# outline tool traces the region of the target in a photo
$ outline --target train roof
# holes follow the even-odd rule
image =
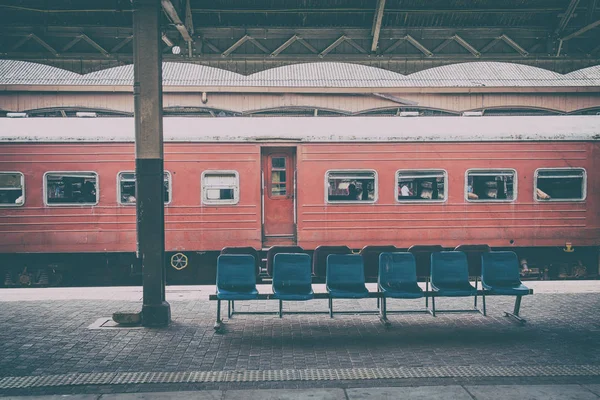
[[[433,117],[245,117],[215,118],[171,117],[163,119],[164,142],[262,142],[285,141],[308,142],[416,142],[521,141],[600,141],[600,116],[497,116],[475,117],[437,116]],[[134,118],[0,118],[0,142],[134,142]]]

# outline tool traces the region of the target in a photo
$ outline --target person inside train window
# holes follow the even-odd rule
[[[358,189],[357,189],[355,184],[353,183],[352,183],[348,185],[348,198],[351,200],[358,200]]]
[[[83,202],[95,202],[96,198],[96,190],[95,185],[94,183],[90,181],[86,181],[83,185],[81,191],[81,198]]]
[[[119,200],[121,204],[131,205],[135,204],[136,200],[135,194],[136,190],[135,172],[120,172],[118,176],[119,188],[120,193]],[[167,205],[170,201],[170,184],[171,180],[169,171],[164,171],[164,201]]]
[[[469,170],[467,174],[467,185],[466,196],[469,201],[512,201],[515,199],[516,173],[514,170]]]
[[[24,193],[23,189],[24,179],[23,174],[14,172],[8,172],[6,173],[0,173],[0,205],[5,206],[20,206],[24,204]]]
[[[397,200],[401,202],[404,201],[416,201],[420,202],[439,201],[444,201],[446,198],[446,187],[447,173],[443,170],[399,170],[397,173]]]
[[[413,194],[412,190],[410,189],[406,183],[403,183],[400,190],[400,195],[403,197],[412,196]]]
[[[577,201],[584,200],[586,195],[586,174],[584,169],[578,168],[563,168],[551,169],[545,168],[543,169],[538,169],[535,174],[535,195],[537,201]]]
[[[57,172],[55,173],[48,173],[45,175],[46,197],[46,202],[49,205],[62,204],[93,204],[97,203],[98,196],[97,189],[97,174],[93,172]]]
[[[376,176],[374,171],[329,171],[326,176],[327,186],[327,202],[374,202],[376,199]]]

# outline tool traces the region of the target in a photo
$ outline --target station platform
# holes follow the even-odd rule
[[[522,398],[559,399],[600,399],[600,352],[597,347],[600,336],[600,281],[534,281],[525,283],[536,293],[523,299],[520,313],[529,321],[523,327],[504,317],[502,311],[511,311],[514,298],[493,296],[487,299],[488,317],[476,313],[428,314],[390,314],[391,328],[384,327],[375,315],[353,314],[337,315],[332,319],[323,314],[277,316],[278,302],[236,302],[236,311],[274,312],[262,315],[235,315],[230,321],[225,317],[223,333],[213,331],[217,302],[208,301],[208,295],[214,293],[214,286],[167,286],[167,301],[171,303],[172,323],[168,328],[115,327],[109,320],[114,311],[140,311],[142,287],[13,289],[0,289],[0,396],[42,396],[45,400],[60,395],[73,395],[75,399],[205,398],[210,399],[360,399],[434,398],[479,399]],[[360,311],[376,309],[375,299],[335,300],[337,310]],[[305,303],[284,303],[285,310],[306,311],[327,311],[327,300],[315,300]],[[472,298],[440,298],[435,303],[441,309],[472,307]],[[424,309],[424,299],[388,301],[388,310]],[[269,285],[259,286],[259,291],[269,291]]]

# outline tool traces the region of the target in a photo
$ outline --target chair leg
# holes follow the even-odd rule
[[[477,303],[478,297],[477,292],[476,292],[474,300],[474,309],[477,309]],[[478,278],[479,277],[475,276],[475,288],[477,291],[478,283]]]
[[[279,303],[279,318],[282,318],[283,313],[282,310],[283,306],[282,308],[282,301],[280,298]]]
[[[381,298],[377,297],[377,309],[380,309],[380,299]],[[379,283],[377,286],[377,292],[380,293]]]
[[[521,303],[522,296],[517,296],[516,299],[515,303],[514,308],[513,314],[516,316],[519,316],[520,307]]]
[[[235,303],[233,299],[231,302],[231,307],[232,317],[235,312]]]
[[[429,278],[430,277],[426,276],[426,308],[428,308],[429,296],[428,297],[427,292],[429,292]]]
[[[214,325],[214,329],[218,331],[221,327],[222,322],[221,319],[221,300],[217,300],[217,310],[216,321]]]
[[[232,301],[228,300],[228,318],[231,319],[232,317]]]
[[[387,318],[387,304],[386,300],[388,300],[384,297],[382,297],[381,300],[380,319],[382,323],[383,323],[385,327],[389,327],[391,324]]]
[[[329,299],[329,312],[330,318],[333,318],[333,302],[331,296]]]
[[[432,305],[432,316],[434,317],[436,316],[435,311],[435,298],[433,295],[431,299]]]
[[[516,296],[516,298],[513,313],[505,312],[504,315],[508,317],[510,317],[516,320],[522,324],[526,323],[526,320],[520,317],[519,314],[522,296]]]
[[[486,305],[485,291],[482,291],[482,295],[483,311],[483,315],[486,316],[487,316]]]

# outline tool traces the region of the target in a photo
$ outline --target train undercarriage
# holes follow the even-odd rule
[[[0,274],[2,287],[58,287],[81,286],[125,286],[142,284],[142,268],[134,253],[28,253],[24,254],[0,254]],[[522,248],[496,248],[492,250],[511,250],[517,253],[521,266],[521,276],[523,280],[557,280],[598,279],[600,266],[600,247],[578,247],[574,248],[556,247],[524,247]],[[219,251],[205,252],[167,252],[165,259],[166,282],[173,285],[214,284],[216,279],[216,267]],[[270,280],[266,273],[266,250],[259,252],[263,261],[258,279]],[[322,281],[321,277],[315,277],[315,281]]]

